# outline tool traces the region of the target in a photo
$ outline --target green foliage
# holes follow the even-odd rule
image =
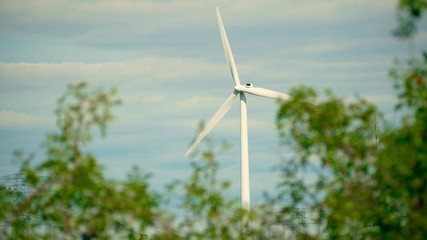
[[[305,87],[294,88],[291,93],[294,98],[290,101],[282,103],[278,113],[278,128],[284,141],[289,144],[295,149],[296,155],[289,158],[281,165],[281,181],[278,186],[279,190],[278,200],[282,203],[282,212],[291,213],[300,208],[310,209],[315,215],[316,224],[326,223],[326,231],[337,232],[344,235],[359,232],[367,225],[363,222],[357,222],[357,218],[350,213],[362,214],[363,210],[363,202],[358,199],[366,197],[357,190],[368,188],[373,184],[370,178],[374,171],[371,166],[377,151],[375,135],[375,125],[378,114],[375,107],[364,100],[360,99],[353,103],[346,103],[327,90],[325,101],[319,101],[314,97],[318,96],[313,89]],[[354,203],[347,200],[345,204],[337,199],[350,199],[355,199]],[[351,225],[337,224],[337,222],[353,221]],[[345,229],[337,229],[342,226],[348,227]]]
[[[417,31],[417,23],[422,17],[424,12],[427,7],[427,0],[398,0],[398,25],[393,31],[393,35],[398,38],[403,40],[414,37]]]
[[[285,214],[295,212],[301,207],[311,210],[323,230],[309,233],[312,237],[328,239],[427,239],[427,225],[425,219],[427,215],[427,80],[427,55],[425,51],[420,58],[413,58],[405,62],[397,61],[390,74],[398,95],[396,109],[402,117],[402,122],[396,125],[386,121],[373,105],[360,98],[353,102],[347,102],[326,91],[322,101],[318,100],[318,93],[311,88],[301,87],[294,89],[291,93],[294,97],[291,101],[281,103],[277,118],[277,125],[283,141],[295,150],[295,154],[284,161],[280,168],[281,180],[278,186],[278,194],[275,200]],[[427,5],[425,1],[402,1],[399,6],[399,13],[409,17],[405,21],[401,21],[399,37],[405,39],[412,38],[415,31],[416,22],[421,16]]]
[[[217,153],[225,150],[229,148],[228,144],[222,143],[219,150],[213,149],[217,146],[211,138],[207,138],[205,142],[207,143],[207,150],[196,151],[193,155],[194,161],[191,162],[192,172],[188,180],[177,180],[168,186],[169,195],[174,197],[170,201],[176,205],[181,212],[181,216],[176,217],[175,222],[176,226],[175,235],[181,239],[247,239],[251,237],[257,239],[261,238],[263,232],[259,229],[248,226],[254,219],[255,213],[250,213],[241,209],[237,199],[226,195],[231,185],[230,182],[218,180],[218,172],[219,166],[216,160]],[[203,129],[203,122],[199,127]],[[246,222],[241,220],[246,218]]]
[[[70,85],[65,95],[58,101],[57,118],[58,133],[49,134],[43,146],[46,151],[46,159],[40,164],[34,167],[29,164],[30,160],[25,159],[22,168],[27,184],[34,188],[33,192],[18,203],[11,203],[11,194],[16,194],[1,189],[1,203],[0,219],[4,224],[0,237],[7,239],[67,239],[86,238],[109,239],[114,236],[122,238],[135,238],[145,232],[147,228],[153,224],[158,198],[149,191],[148,176],[136,168],[131,171],[126,181],[118,182],[105,179],[102,172],[102,168],[92,154],[84,152],[83,148],[92,138],[92,128],[96,127],[100,128],[102,134],[105,135],[106,126],[113,118],[111,108],[120,103],[115,97],[115,89],[90,91],[85,83],[79,83],[75,85]],[[21,219],[26,215],[32,219]],[[22,156],[18,154],[17,158],[25,158]],[[40,219],[41,223],[35,220]]]
[[[411,61],[407,69],[396,68],[391,72],[399,98],[398,108],[406,108],[402,123],[397,126],[393,126],[384,120],[373,105],[362,99],[348,103],[326,91],[325,101],[316,100],[317,94],[313,89],[305,87],[296,88],[290,93],[295,97],[290,101],[282,103],[278,113],[277,125],[284,142],[295,149],[295,155],[284,161],[281,167],[281,181],[278,186],[279,192],[276,200],[281,203],[282,211],[289,213],[301,208],[309,209],[317,215],[319,223],[323,223],[324,238],[341,239],[363,239],[367,238],[382,239],[398,238],[425,239],[427,235],[427,225],[425,219],[427,212],[425,203],[427,198],[427,107],[426,59],[424,54],[424,59]],[[376,125],[383,126],[380,130]]]
[[[375,164],[376,168],[380,170],[376,176],[376,180],[386,196],[393,200],[392,203],[396,209],[391,213],[400,217],[385,222],[381,222],[382,225],[398,225],[393,230],[397,232],[401,232],[409,236],[412,232],[413,238],[422,239],[427,236],[427,225],[424,220],[427,215],[427,208],[425,203],[427,199],[427,84],[427,54],[423,54],[422,59],[415,59],[408,61],[407,68],[403,70],[399,64],[391,73],[393,79],[399,94],[399,102],[397,107],[409,109],[409,113],[405,114],[400,128],[387,129],[382,136],[383,147],[379,154]]]

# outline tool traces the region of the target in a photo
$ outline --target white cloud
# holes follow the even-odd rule
[[[157,57],[146,57],[146,58],[130,60],[122,62],[88,63],[73,62],[55,63],[28,63],[24,62],[18,63],[0,63],[0,75],[4,80],[0,84],[3,84],[45,86],[57,82],[83,80],[98,83],[104,83],[107,81],[123,84],[130,82],[143,84],[148,82],[168,80],[189,77],[203,73],[208,74],[214,74],[219,67],[194,59],[165,58]]]
[[[387,105],[388,107],[393,106],[398,102],[398,98],[396,96],[388,94],[379,94],[377,95],[371,95],[365,96],[365,100],[366,98],[368,101],[373,103],[377,105]]]
[[[43,116],[24,113],[15,112],[11,111],[0,111],[0,129],[18,129],[39,128],[41,127],[46,128],[54,125],[54,118],[50,116]]]
[[[36,33],[42,31],[47,34],[56,36],[71,37],[80,41],[108,41],[125,37],[131,37],[137,34],[151,34],[159,32],[198,27],[212,27],[216,25],[214,9],[217,4],[220,8],[229,25],[245,25],[252,26],[270,24],[277,21],[304,24],[304,22],[319,23],[330,23],[369,16],[374,16],[387,11],[391,12],[395,4],[387,0],[375,1],[361,0],[357,1],[351,0],[316,1],[284,1],[280,0],[260,1],[223,1],[211,2],[195,0],[173,1],[136,1],[130,0],[116,1],[112,0],[100,1],[63,1],[42,0],[31,2],[20,0],[10,0],[1,2],[1,15],[9,20],[8,22],[2,21],[2,28],[11,31],[23,31]],[[122,36],[125,32],[129,36]]]

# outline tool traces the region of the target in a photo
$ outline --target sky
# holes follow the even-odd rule
[[[159,190],[174,179],[189,178],[191,159],[183,157],[196,132],[197,123],[201,120],[209,120],[233,89],[233,82],[226,62],[218,29],[215,7],[219,7],[242,83],[251,82],[256,86],[283,92],[302,84],[321,90],[330,88],[338,95],[351,100],[359,95],[378,105],[390,120],[394,117],[393,109],[396,99],[388,73],[396,57],[405,58],[411,53],[426,47],[427,39],[427,26],[425,17],[412,47],[392,37],[391,31],[396,25],[396,0],[282,0],[250,1],[154,0],[89,1],[41,0],[35,1],[13,0],[0,0],[0,176],[16,173],[20,165],[13,161],[12,151],[19,150],[35,154],[35,163],[45,157],[41,145],[47,133],[56,131],[54,110],[56,101],[65,91],[67,84],[85,81],[94,88],[116,87],[123,104],[113,110],[118,118],[109,126],[107,139],[96,138],[87,148],[95,154],[110,178],[123,179],[132,166],[137,166],[153,175],[150,180],[153,189]],[[278,173],[273,170],[287,153],[286,146],[281,146],[274,119],[279,105],[271,99],[248,96],[249,146],[251,193],[253,201],[260,201],[263,191],[273,191],[278,179]],[[239,196],[240,163],[239,158],[239,105],[237,99],[232,109],[210,134],[213,138],[227,141],[233,147],[218,156],[221,178],[232,181],[231,195]]]

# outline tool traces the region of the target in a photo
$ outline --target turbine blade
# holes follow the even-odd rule
[[[227,36],[222,20],[218,7],[217,6],[216,11],[219,28],[223,46],[225,54],[231,73],[234,80],[235,86],[239,86],[240,82],[236,66],[234,60]]]
[[[291,98],[288,94],[283,93],[275,91],[268,89],[262,88],[252,87],[250,88],[239,88],[240,91],[247,93],[264,97],[275,99],[287,100]]]
[[[202,130],[194,141],[189,148],[185,154],[185,156],[188,156],[192,151],[203,139],[216,125],[224,116],[230,109],[232,105],[233,101],[237,95],[237,91],[234,91],[226,100],[217,111],[210,120],[205,126],[203,130]]]

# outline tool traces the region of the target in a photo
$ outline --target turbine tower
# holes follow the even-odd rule
[[[255,87],[250,83],[242,85],[240,82],[237,70],[222,20],[218,7],[217,6],[216,11],[220,33],[225,54],[234,82],[234,87],[233,91],[205,126],[191,145],[185,154],[187,157],[191,152],[203,139],[217,124],[231,108],[233,102],[238,94],[240,98],[240,115],[241,123],[240,121],[241,141],[241,205],[243,209],[250,210],[250,196],[249,173],[248,141],[247,107],[247,103],[246,94],[250,94],[269,98],[286,100],[290,98],[289,95],[268,89]]]

